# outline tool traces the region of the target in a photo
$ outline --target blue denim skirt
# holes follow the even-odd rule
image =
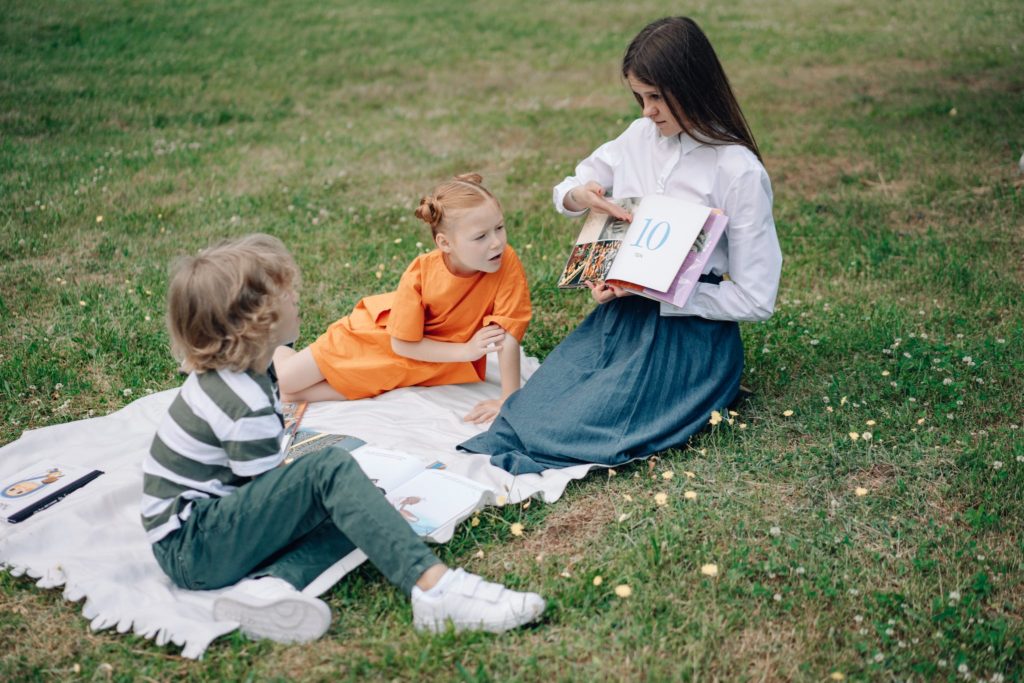
[[[660,317],[658,302],[632,295],[599,306],[555,348],[521,390],[509,397],[489,430],[458,445],[469,452],[490,454],[492,463],[516,475],[587,463],[614,466],[682,444],[707,425],[712,409],[724,410],[738,395],[743,364],[743,348],[737,322],[713,321],[697,317]]]

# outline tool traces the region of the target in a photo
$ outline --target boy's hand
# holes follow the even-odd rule
[[[602,281],[596,282],[585,282],[586,286],[590,289],[592,296],[597,303],[602,304],[606,303],[616,298],[632,295],[632,292],[616,286],[608,284]]]
[[[478,424],[491,421],[497,416],[503,403],[502,399],[484,400],[478,404],[462,419],[466,422]]]
[[[463,345],[466,351],[466,356],[465,360],[472,362],[489,353],[501,350],[506,333],[503,328],[496,324],[492,324],[482,328],[475,333],[471,339]]]

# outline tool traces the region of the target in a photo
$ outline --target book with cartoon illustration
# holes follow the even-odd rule
[[[438,542],[450,530],[484,504],[491,490],[467,478],[445,471],[445,465],[438,460],[428,464],[413,455],[372,445],[354,436],[328,433],[299,428],[305,409],[305,403],[299,403],[291,413],[286,412],[285,446],[287,450],[285,465],[304,455],[332,446],[343,448],[351,454],[367,476],[384,494],[392,505],[409,523],[417,534],[431,541]]]
[[[22,470],[0,483],[0,518],[10,523],[18,523],[56,503],[69,494],[101,475],[102,471],[78,467],[68,467],[51,463],[47,463]]]
[[[584,288],[588,282],[604,281],[630,290],[645,297],[682,306],[690,296],[715,246],[724,232],[729,219],[718,210],[688,201],[661,195],[651,195],[641,198],[611,199],[632,214],[632,222],[625,222],[605,213],[589,212],[557,284],[560,289]]]

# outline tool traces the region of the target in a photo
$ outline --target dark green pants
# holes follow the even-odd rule
[[[439,560],[366,476],[347,450],[327,448],[265,473],[225,497],[195,500],[190,516],[181,527],[152,546],[156,560],[176,585],[193,590],[215,589],[233,584],[249,575],[271,575],[285,580],[301,590],[339,559],[358,546],[385,577],[408,594],[419,577]]]

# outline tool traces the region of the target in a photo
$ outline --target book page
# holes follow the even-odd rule
[[[351,452],[353,457],[370,480],[379,488],[387,493],[413,478],[424,470],[424,463],[414,456],[381,448],[367,444]]]
[[[623,238],[628,232],[629,224],[610,215],[591,211],[586,218],[558,282],[558,288],[582,288],[586,283],[606,279],[608,271],[615,259]],[[640,201],[638,197],[611,200],[631,212]]]
[[[605,279],[621,280],[661,292],[666,291],[671,285],[693,243],[710,215],[711,208],[663,195],[651,195],[644,198],[633,212],[633,221],[622,241],[616,257]]]
[[[443,527],[456,524],[470,515],[482,502],[491,489],[463,477],[439,470],[423,470],[411,480],[388,492],[387,499],[409,523],[418,535],[430,537],[432,533]]]

